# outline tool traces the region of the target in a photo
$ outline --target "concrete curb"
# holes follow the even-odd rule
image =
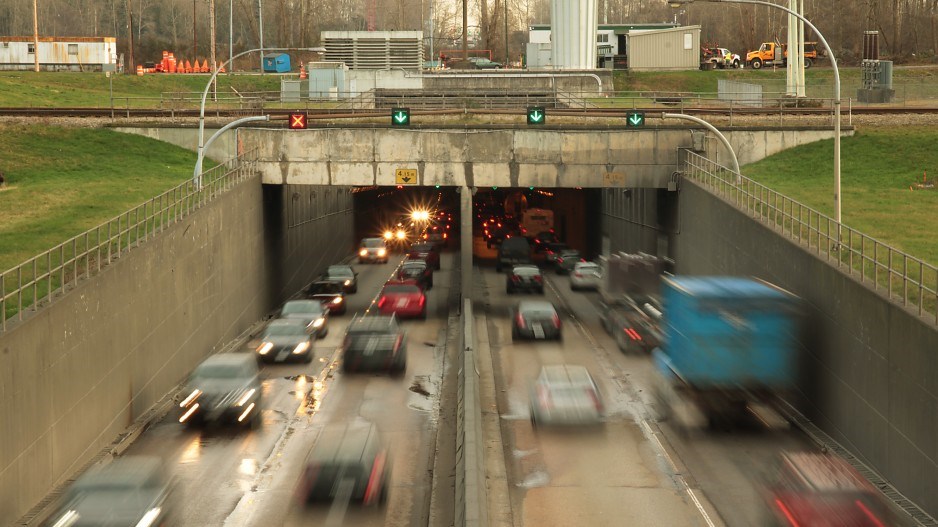
[[[465,498],[461,508],[457,506],[457,524],[472,527],[486,527],[488,523],[488,501],[485,468],[485,463],[479,376],[479,371],[476,364],[474,319],[471,300],[465,299],[462,313],[463,323],[463,362],[460,378],[462,382],[462,396],[460,402],[463,408],[461,433],[458,438],[462,440],[461,448],[457,447],[461,451],[462,477],[457,479],[457,492],[461,478]],[[462,524],[458,520],[459,512],[463,512]]]

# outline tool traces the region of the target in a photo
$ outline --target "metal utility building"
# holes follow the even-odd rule
[[[601,24],[597,26],[595,39],[596,51],[596,65],[591,67],[625,69],[627,65],[626,57],[628,48],[627,43],[629,32],[650,31],[675,28],[679,25],[671,23],[644,23],[642,24]],[[526,66],[531,69],[548,68],[553,68],[553,59],[552,55],[553,41],[552,26],[548,24],[529,25],[529,41],[526,46]]]
[[[419,31],[326,31],[321,33],[322,42],[326,50],[324,60],[328,62],[344,62],[350,70],[420,70],[423,63],[423,33]]]
[[[628,35],[628,69],[634,71],[656,71],[695,70],[699,68],[700,62],[700,26],[683,26],[674,28],[649,31],[630,31]]]
[[[0,40],[0,70],[30,70],[34,68],[37,51],[40,70],[45,71],[116,71],[118,61],[116,37],[38,37],[38,51],[33,36],[2,36]]]

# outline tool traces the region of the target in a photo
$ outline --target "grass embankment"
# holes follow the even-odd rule
[[[926,171],[930,182],[938,178],[938,129],[930,127],[881,127],[857,129],[856,136],[842,139],[841,166],[842,219],[844,224],[932,264],[938,264],[938,246],[935,221],[938,216],[938,190],[910,190],[910,185],[921,182]],[[832,217],[833,213],[833,140],[826,140],[793,148],[741,168],[744,175]]]
[[[113,84],[114,106],[120,108],[159,108],[162,101],[176,94],[187,94],[191,99],[200,97],[209,79],[208,74],[148,74],[143,76],[115,74],[109,79],[104,73],[76,72],[9,72],[0,72],[0,107],[111,107],[111,88]],[[218,76],[217,93],[231,96],[264,92],[280,92],[280,75],[229,75],[223,74]]]
[[[0,270],[7,270],[30,258],[114,217],[179,184],[191,176],[195,156],[193,152],[151,139],[104,129],[65,128],[52,126],[0,124],[0,138],[4,151],[0,164],[7,184],[0,192]],[[208,162],[205,169],[214,165]]]

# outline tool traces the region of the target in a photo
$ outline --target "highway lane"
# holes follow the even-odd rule
[[[511,342],[509,311],[521,295],[507,297],[504,292],[504,275],[483,267],[476,298],[485,308],[490,345],[493,355],[507,469],[512,489],[512,513],[516,525],[562,525],[575,523],[593,525],[765,525],[767,514],[760,491],[762,482],[771,474],[776,454],[782,450],[812,449],[808,441],[782,419],[761,407],[749,426],[734,431],[714,432],[703,429],[698,415],[683,407],[674,422],[656,423],[652,387],[657,378],[647,355],[623,355],[598,322],[598,294],[570,291],[568,278],[545,272],[548,289],[546,296],[565,315],[563,342]],[[603,426],[595,429],[562,430],[540,427],[535,432],[529,421],[529,388],[541,365],[567,363],[584,365],[592,372],[604,395],[608,416]]]
[[[403,321],[408,337],[408,365],[406,375],[397,378],[382,374],[342,374],[338,369],[336,349],[354,312],[365,310],[395,268],[394,258],[389,265],[353,265],[359,273],[359,292],[348,297],[348,314],[330,318],[328,336],[315,344],[315,359],[311,364],[269,365],[262,367],[264,392],[263,425],[255,431],[216,427],[189,430],[177,423],[174,411],[150,428],[128,449],[127,454],[160,455],[167,460],[178,483],[176,494],[179,504],[175,525],[189,526],[228,525],[249,526],[292,525],[428,525],[438,406],[453,264],[457,259],[444,253],[442,269],[435,274],[435,287],[429,292],[427,321]],[[386,506],[364,509],[353,503],[346,510],[342,505],[300,505],[294,494],[303,462],[324,424],[365,419],[374,422],[390,448],[392,463],[390,497]],[[252,352],[251,342],[244,343],[241,351]]]

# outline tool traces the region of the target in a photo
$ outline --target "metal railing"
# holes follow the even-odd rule
[[[818,256],[901,305],[938,325],[938,267],[903,252],[885,243],[837,222],[832,218],[744,176],[739,175],[699,154],[686,150],[684,164],[684,177],[700,182],[716,194],[782,234],[797,242]]]
[[[5,331],[10,320],[21,321],[28,313],[35,312],[49,304],[80,281],[98,273],[101,269],[206,204],[222,193],[254,174],[255,153],[251,152],[204,172],[202,180],[202,188],[198,188],[189,180],[123,213],[36,256],[9,270],[0,273],[0,331]]]

